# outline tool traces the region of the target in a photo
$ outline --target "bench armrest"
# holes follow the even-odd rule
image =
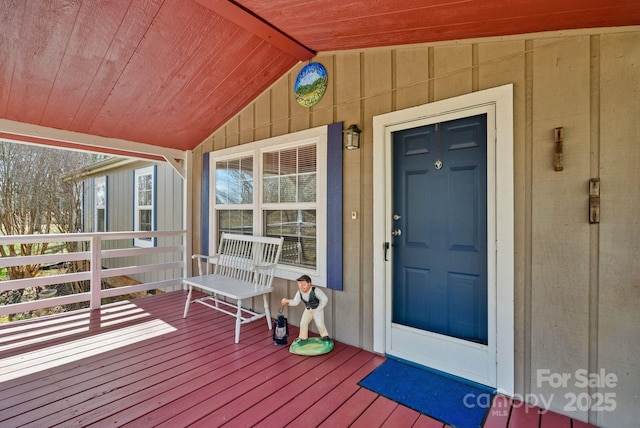
[[[218,254],[212,255],[210,256],[198,254],[194,254],[193,256],[192,254],[192,259],[195,259],[206,260],[208,261],[212,259],[216,259],[220,256]]]
[[[257,271],[264,270],[268,270],[277,267],[277,263],[274,263],[272,264],[256,265],[252,266],[253,270]]]
[[[202,266],[202,262],[206,262],[207,264],[207,272],[205,273],[209,274],[209,265],[213,263],[215,263],[215,261],[219,259],[219,255],[217,254],[210,256],[198,254],[194,254],[193,256],[192,254],[192,259],[198,261],[198,267],[199,275],[201,276],[203,275]]]

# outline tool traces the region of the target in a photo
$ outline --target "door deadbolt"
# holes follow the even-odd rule
[[[401,219],[401,216],[398,214],[394,214],[393,216],[393,220],[397,221]]]

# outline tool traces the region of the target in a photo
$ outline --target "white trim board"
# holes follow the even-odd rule
[[[81,150],[111,154],[115,153],[116,156],[148,159],[153,158],[161,158],[179,160],[185,159],[185,152],[180,150],[131,141],[51,128],[43,126],[23,123],[5,119],[0,119],[0,133],[8,133],[3,139],[20,143],[47,145],[53,147]]]
[[[470,115],[490,105],[495,112],[495,141],[488,141],[487,177],[488,183],[488,204],[494,204],[492,217],[488,219],[488,229],[493,235],[495,242],[488,242],[490,251],[495,251],[495,257],[490,253],[488,260],[495,266],[489,266],[489,280],[495,283],[495,308],[491,325],[495,328],[496,375],[495,384],[499,392],[512,396],[514,392],[514,225],[513,144],[513,85],[505,85],[498,87],[381,115],[373,118],[373,171],[386,171],[373,177],[373,238],[374,244],[373,289],[373,346],[375,352],[386,353],[389,348],[388,337],[390,306],[391,263],[384,260],[384,244],[391,241],[390,217],[389,213],[391,197],[388,185],[391,181],[391,158],[389,148],[392,129],[417,126]]]

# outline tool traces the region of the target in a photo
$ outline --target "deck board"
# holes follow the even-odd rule
[[[264,341],[261,345],[241,348],[249,354],[244,358],[239,358],[236,352],[216,358],[215,353],[211,357],[203,356],[196,359],[189,358],[181,364],[163,372],[155,378],[148,379],[130,390],[131,395],[116,400],[99,408],[91,416],[97,421],[109,415],[115,415],[114,423],[109,426],[125,421],[121,415],[117,415],[118,409],[128,408],[128,413],[138,412],[142,409],[135,409],[136,404],[147,410],[152,410],[142,405],[150,402],[164,402],[169,403],[167,396],[175,396],[177,403],[183,407],[198,399],[217,394],[230,388],[234,387],[237,382],[243,386],[246,374],[269,363],[272,356]],[[234,376],[224,377],[226,371],[233,372]],[[114,398],[124,394],[117,392]],[[233,341],[233,336],[229,336],[229,340]],[[92,422],[85,419],[83,423]]]
[[[517,400],[513,400],[512,408],[509,423],[509,427],[530,428],[539,428],[540,420],[540,413],[538,408]]]
[[[364,412],[362,412],[352,425],[352,428],[368,428],[379,425],[382,422],[387,420],[399,405],[399,404],[385,397],[377,396],[372,404],[368,406]]]
[[[164,353],[172,352],[165,356],[173,357],[181,354],[180,350],[189,344],[183,342],[189,338],[183,335],[162,341],[162,337],[147,341],[145,346],[132,347],[130,346],[123,348],[122,352],[107,359],[102,355],[97,355],[91,358],[86,358],[76,363],[60,368],[58,372],[43,377],[41,373],[24,379],[25,383],[21,385],[17,384],[11,388],[11,393],[20,394],[29,391],[36,391],[42,395],[80,383],[86,383],[103,374],[112,373],[114,377],[118,376],[119,372],[123,370],[130,372],[154,363],[161,357],[155,356],[147,359],[143,358],[160,350]],[[218,334],[225,335],[227,329],[221,329]]]
[[[398,405],[381,426],[385,428],[410,427],[414,425],[421,414],[414,410],[404,406]]]
[[[83,310],[0,326],[0,427],[84,426],[101,427],[207,427],[224,425],[230,427],[297,427],[324,426],[443,428],[444,424],[359,386],[359,382],[386,359],[382,356],[337,342],[332,352],[318,357],[305,357],[288,353],[288,347],[276,347],[263,319],[243,326],[240,343],[234,344],[234,319],[200,305],[192,305],[188,319],[181,318],[187,292],[173,292],[104,306],[100,311]],[[534,409],[524,413],[525,406],[513,406],[509,399],[498,396],[484,426],[491,428],[518,428],[530,426],[571,426],[572,419],[548,412],[541,415]],[[296,337],[298,330],[291,325],[290,338]],[[573,421],[573,426],[590,426]]]
[[[341,364],[333,371],[318,379],[314,376],[308,378],[312,384],[299,394],[295,400],[281,400],[273,407],[274,411],[256,424],[256,427],[266,428],[271,427],[279,427],[294,423],[295,419],[304,412],[309,411],[304,417],[309,418],[311,413],[317,410],[321,413],[323,408],[328,411],[333,402],[338,407],[340,390],[336,390],[340,384],[351,375],[361,370],[363,366],[369,364],[372,368],[365,368],[363,377],[376,366],[373,362],[374,355],[356,348],[350,348],[348,352],[357,351],[346,362],[336,361]],[[326,399],[329,395],[333,399]]]
[[[226,426],[243,428],[249,426],[255,426],[260,423],[264,425],[269,423],[265,417],[264,408],[278,409],[283,403],[296,402],[307,400],[311,403],[315,403],[319,395],[315,393],[306,396],[305,393],[317,383],[330,376],[335,374],[338,369],[352,359],[358,352],[357,348],[345,346],[337,343],[333,353],[322,356],[323,361],[316,367],[310,370],[293,380],[283,377],[273,380],[266,396],[258,401],[254,401],[242,412],[228,422]],[[284,414],[280,413],[271,419],[273,426],[280,426],[291,421],[283,418]]]
[[[508,398],[502,395],[496,395],[493,401],[492,406],[487,414],[484,425],[484,428],[507,428],[509,423],[509,419],[512,405],[512,401]]]
[[[376,393],[364,388],[359,388],[351,397],[342,403],[342,405],[328,416],[319,426],[325,428],[331,428],[342,424],[350,426],[357,420],[359,416],[365,412],[375,401],[378,396]],[[322,408],[323,401],[319,400],[317,405]]]
[[[203,366],[195,368],[196,365],[203,363],[193,361],[187,364],[194,366],[182,383],[172,382],[175,387],[156,392],[153,401],[159,405],[153,408],[140,408],[128,413],[135,417],[126,421],[131,422],[131,426],[157,426],[165,421],[169,424],[175,421],[183,421],[178,425],[183,425],[187,421],[182,419],[181,413],[188,411],[192,408],[207,405],[205,401],[208,398],[213,398],[233,386],[234,382],[242,382],[244,378],[250,376],[252,370],[262,366],[256,364],[263,360],[262,367],[268,362],[271,351],[270,347],[263,342],[261,346],[245,347],[240,350],[242,358],[237,358],[237,354],[228,355],[215,361],[205,362]],[[224,377],[229,373],[236,373],[234,377]],[[125,422],[121,416],[119,423]],[[207,360],[206,355],[201,360]],[[252,337],[247,335],[248,340]]]
[[[552,412],[543,412],[541,415],[541,421],[540,428],[571,428],[572,426],[571,420],[569,417]]]
[[[272,354],[273,358],[266,362],[263,367],[257,367],[251,371],[252,375],[240,383],[235,383],[223,393],[226,403],[216,409],[213,405],[221,405],[220,400],[215,398],[204,406],[199,406],[191,411],[190,415],[203,415],[193,426],[198,427],[204,427],[219,426],[234,418],[250,408],[255,403],[260,403],[272,394],[277,393],[278,389],[288,382],[295,382],[303,376],[314,371],[320,363],[321,359],[313,358],[306,358],[288,353],[286,349],[280,349],[279,355]]]
[[[361,388],[356,384],[382,363],[385,359],[376,356],[367,361],[351,375],[338,384],[330,393],[323,396],[318,396],[305,411],[301,412],[293,421],[285,426],[292,427],[305,428],[311,426],[319,426],[330,415],[338,409],[354,394]]]
[[[413,426],[413,428],[448,428],[449,426],[440,421],[434,419],[424,414],[420,414],[419,418]]]

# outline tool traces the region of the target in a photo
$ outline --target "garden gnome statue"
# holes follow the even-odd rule
[[[324,322],[324,309],[328,302],[328,298],[320,288],[312,286],[311,279],[308,275],[303,275],[297,279],[299,289],[296,293],[293,299],[289,299],[283,298],[281,302],[282,306],[297,306],[300,302],[304,303],[305,307],[300,323],[300,328],[299,337],[295,340],[290,349],[291,352],[306,355],[317,355],[328,352],[333,348],[333,343],[330,338]],[[309,339],[308,334],[308,326],[313,319],[320,335],[320,339]],[[306,347],[307,351],[302,351]]]

